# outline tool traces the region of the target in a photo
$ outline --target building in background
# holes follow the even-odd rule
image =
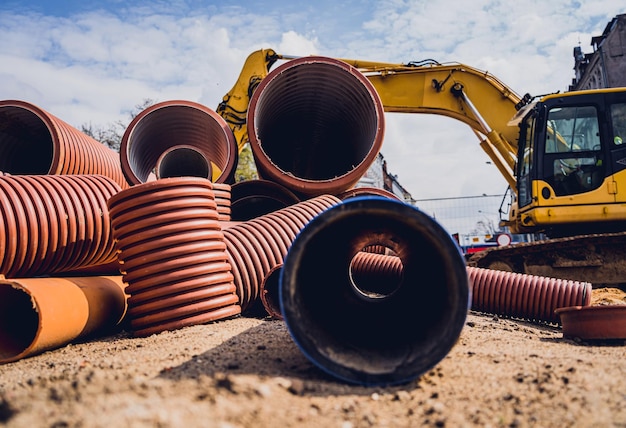
[[[591,44],[594,52],[585,54],[580,46],[575,47],[573,51],[575,63],[574,68],[575,76],[568,90],[579,90],[626,86],[626,14],[620,14],[610,21],[601,35],[592,37]]]
[[[404,202],[414,205],[415,201],[411,195],[399,182],[396,175],[390,174],[387,169],[387,163],[382,154],[380,152],[377,157],[370,167],[362,177],[357,184],[356,187],[372,187],[385,190],[392,193]]]

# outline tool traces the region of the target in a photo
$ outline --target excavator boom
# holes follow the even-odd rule
[[[459,63],[441,64],[434,61],[419,63],[398,64],[346,59],[340,59],[356,68],[365,75],[376,88],[386,112],[436,114],[453,118],[465,123],[472,128],[479,139],[481,147],[500,171],[512,189],[516,189],[513,171],[517,152],[517,127],[506,125],[516,113],[516,107],[521,100],[520,96],[491,74]],[[254,90],[276,61],[295,59],[296,57],[281,55],[270,49],[255,51],[247,58],[238,80],[229,93],[225,95],[217,111],[232,126],[240,151],[248,141],[246,119],[247,106]]]

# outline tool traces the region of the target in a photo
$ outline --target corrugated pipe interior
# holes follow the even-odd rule
[[[185,145],[178,145],[170,148],[163,152],[157,161],[155,171],[157,179],[187,176],[200,177],[208,179],[212,179],[212,167],[210,161],[206,158],[202,152],[191,146]]]
[[[278,183],[271,181],[260,179],[252,179],[235,183],[232,187],[231,200],[232,221],[243,221],[250,220],[300,202],[300,199],[290,190]]]
[[[384,131],[384,112],[381,100],[369,80],[353,67],[336,59],[311,56],[288,61],[272,71],[262,80],[251,99],[247,115],[249,139],[259,174],[263,178],[280,183],[297,193],[305,195],[336,194],[353,186],[373,163],[381,148]]]
[[[469,281],[464,260],[455,242],[436,221],[416,208],[402,202],[377,196],[351,198],[321,213],[306,225],[294,241],[285,258],[279,281],[279,297],[281,312],[294,342],[311,361],[326,372],[348,382],[370,386],[379,386],[405,383],[428,371],[447,355],[460,336],[469,309],[470,299]],[[373,245],[383,245],[399,258],[403,264],[402,274],[394,287],[357,284],[351,272],[352,261],[363,249]]]
[[[238,157],[238,149],[233,133],[224,119],[211,109],[198,103],[182,100],[170,100],[153,105],[140,112],[131,122],[124,133],[120,146],[120,157],[122,169],[129,183],[134,185],[147,182],[161,155],[173,147],[183,145],[194,148],[205,156],[211,163],[212,176],[211,181],[222,183],[233,183]]]

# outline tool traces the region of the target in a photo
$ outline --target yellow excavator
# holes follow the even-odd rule
[[[529,94],[521,96],[491,74],[460,63],[439,63],[433,60],[398,64],[348,59],[339,59],[362,72],[376,89],[386,112],[438,114],[464,122],[474,131],[482,148],[509,184],[508,218],[502,219],[501,225],[514,233],[543,233],[548,239],[493,248],[474,254],[467,262],[471,266],[591,282],[596,286],[626,285],[626,88],[616,88],[556,93],[534,97]],[[216,111],[230,124],[241,150],[248,141],[246,122],[248,104],[255,89],[277,61],[288,61],[296,58],[279,54],[271,49],[262,49],[249,55],[233,88],[224,97]]]

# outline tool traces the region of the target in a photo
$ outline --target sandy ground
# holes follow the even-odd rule
[[[282,427],[418,427],[626,427],[626,344],[624,340],[592,343],[564,338],[560,326],[535,324],[470,311],[457,343],[446,357],[429,372],[408,384],[382,388],[349,385],[325,374],[307,359],[292,340],[283,321],[267,318],[245,316],[153,335],[145,338],[136,338],[125,332],[72,344],[43,354],[0,366],[0,426],[15,427]]]

